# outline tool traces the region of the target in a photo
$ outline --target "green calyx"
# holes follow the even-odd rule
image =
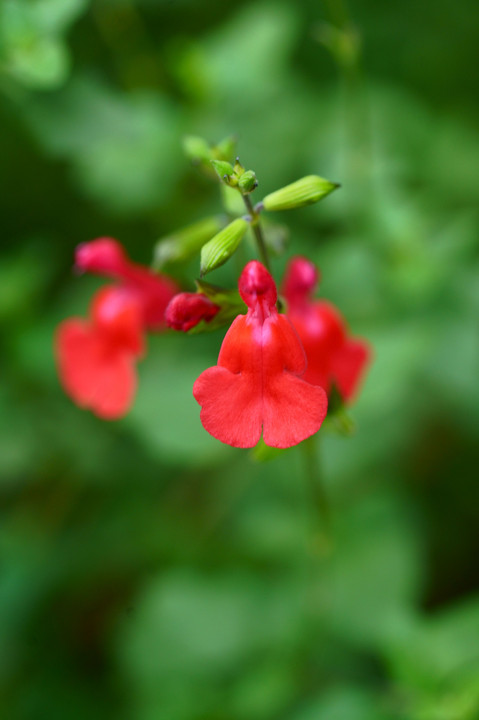
[[[202,276],[222,265],[231,257],[236,250],[249,225],[247,221],[243,218],[237,218],[221,231],[202,247],[201,254],[200,274]]]
[[[268,195],[263,199],[261,204],[264,209],[268,211],[277,211],[298,208],[315,203],[322,199],[339,187],[339,184],[330,181],[321,177],[314,175],[309,175]]]

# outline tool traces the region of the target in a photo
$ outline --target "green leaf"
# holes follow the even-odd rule
[[[201,247],[224,226],[225,222],[223,216],[211,216],[183,228],[171,234],[160,239],[155,246],[154,255],[154,268],[161,269],[168,264],[186,261],[200,251]]]
[[[242,218],[237,218],[207,243],[203,247],[201,253],[201,263],[200,272],[202,276],[225,263],[232,255],[236,250],[248,227],[248,222]]]
[[[315,175],[309,175],[268,195],[263,199],[262,204],[265,210],[270,211],[284,210],[298,208],[315,203],[324,198],[340,185]]]

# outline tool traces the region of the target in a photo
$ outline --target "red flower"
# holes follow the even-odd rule
[[[176,330],[180,330],[186,332],[197,325],[201,321],[209,322],[220,311],[220,306],[214,303],[205,295],[201,293],[179,293],[173,297],[168,306],[165,313],[165,319],[168,326]]]
[[[292,325],[284,315],[279,315],[276,306],[277,293],[273,278],[259,262],[251,261],[244,269],[239,280],[239,292],[249,309],[247,315],[238,315],[225,337],[220,351],[217,365],[204,371],[195,382],[193,389],[194,397],[202,407],[201,420],[206,430],[216,438],[229,445],[245,448],[255,446],[260,438],[262,429],[265,444],[281,448],[293,446],[316,432],[320,427],[327,411],[327,396],[322,388],[308,384],[301,377],[306,365],[304,350]]]
[[[55,343],[59,376],[65,390],[80,407],[87,408],[103,419],[115,419],[124,415],[132,405],[137,383],[135,362],[144,352],[142,312],[136,296],[125,289],[113,287],[104,287],[94,296],[91,306],[91,319],[70,318],[61,323],[56,332]]]
[[[175,282],[166,276],[154,273],[148,268],[130,261],[122,247],[115,239],[104,237],[82,244],[77,248],[75,257],[76,267],[80,270],[105,275],[119,280],[121,285],[137,296],[142,312],[143,321],[146,328],[152,330],[160,330],[165,328],[164,314],[169,301],[179,290]]]
[[[305,258],[297,257],[289,263],[283,285],[282,291],[288,302],[288,316],[296,329],[305,349],[308,363],[307,369],[303,377],[307,382],[323,387],[329,394],[334,383],[345,401],[352,401],[372,355],[367,342],[361,339],[348,337],[345,321],[335,306],[326,301],[312,300],[311,295],[317,285],[319,274],[314,264]]]

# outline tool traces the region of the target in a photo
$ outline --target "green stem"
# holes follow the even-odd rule
[[[268,254],[261,227],[259,220],[259,213],[254,208],[251,202],[249,195],[242,195],[246,207],[252,219],[251,221],[251,225],[256,241],[259,254],[262,262],[270,273],[271,269]]]
[[[329,549],[331,542],[331,512],[328,498],[321,480],[320,466],[318,461],[317,438],[313,435],[301,443],[306,463],[306,478],[309,488],[309,492],[316,514],[320,530],[319,535],[320,547]]]

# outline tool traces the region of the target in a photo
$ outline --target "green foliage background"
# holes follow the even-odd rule
[[[346,6],[342,0],[224,3],[217,0],[3,0],[0,6],[0,150],[2,241],[0,304],[2,339],[0,400],[1,544],[0,603],[0,713],[7,720],[158,720],[476,720],[479,716],[478,434],[479,412],[478,94],[474,85],[479,17],[476,0],[385,3],[361,0]],[[312,172],[342,182],[342,189],[317,206],[279,216],[292,230],[285,255],[273,262],[277,279],[290,255],[307,252],[322,268],[321,294],[337,303],[355,332],[371,339],[376,357],[353,413],[359,429],[351,439],[320,432],[320,461],[333,512],[333,544],[319,543],[317,518],[305,480],[301,446],[263,464],[215,441],[202,430],[190,387],[199,373],[215,361],[223,335],[154,337],[140,369],[140,389],[132,413],[120,422],[104,423],[75,407],[59,388],[51,349],[55,324],[70,314],[84,314],[98,279],[72,277],[72,254],[77,243],[105,234],[119,238],[135,260],[149,263],[156,238],[219,209],[218,189],[192,169],[180,150],[186,132],[216,140],[236,132],[241,159],[259,178],[258,196]],[[250,248],[216,275],[233,287],[240,263],[254,251]]]

